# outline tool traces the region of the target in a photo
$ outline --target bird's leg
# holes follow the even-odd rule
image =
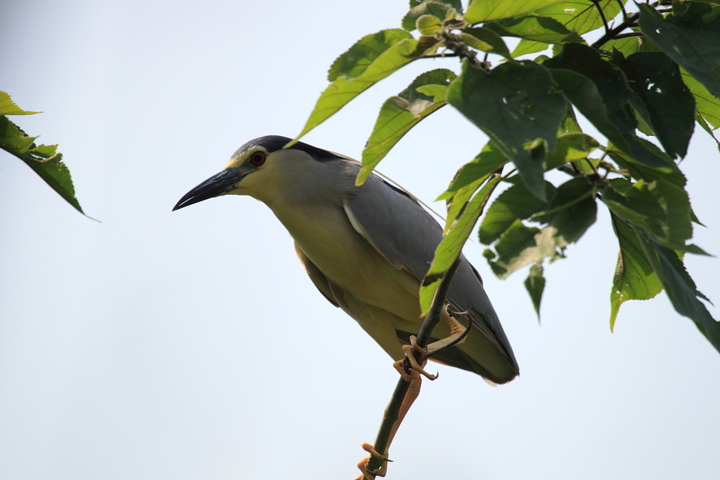
[[[445,307],[442,316],[450,330],[450,335],[442,339],[429,344],[426,348],[422,348],[417,344],[415,336],[410,336],[410,345],[405,345],[401,347],[410,365],[410,373],[405,367],[403,360],[395,362],[394,366],[398,371],[404,380],[410,381],[413,372],[417,372],[430,380],[435,380],[437,375],[430,374],[424,370],[426,359],[451,347],[462,344],[469,333],[471,326],[470,321],[467,328],[456,320],[455,316],[467,315],[466,312],[453,312],[451,315]],[[413,351],[420,353],[421,363],[418,358]]]
[[[362,473],[354,480],[374,480],[376,476],[384,477],[387,470],[387,462],[393,461],[386,456],[379,453],[370,445],[365,443],[360,446],[371,455],[362,459],[357,465]],[[367,465],[371,458],[375,458],[381,461],[381,466],[376,470],[371,471],[367,469]]]
[[[393,365],[404,380],[409,382],[420,374],[431,380],[435,380],[437,376],[426,372],[423,368],[427,362],[426,357],[428,353],[428,349],[422,348],[417,344],[415,336],[412,335],[409,337],[410,345],[403,345],[402,348],[406,358],[410,364],[410,368],[407,370],[403,360],[396,361]],[[414,352],[419,352],[422,359],[422,365],[417,359]]]
[[[469,333],[472,324],[469,320],[467,328],[454,317],[467,315],[467,312],[454,312],[450,314],[446,307],[443,312],[442,316],[448,325],[451,334],[445,338],[432,343],[427,346],[427,352],[424,356],[429,357],[446,349],[463,343]]]
[[[394,366],[405,381],[410,381],[413,372],[416,372],[426,377],[430,380],[435,380],[438,376],[427,373],[424,369],[426,363],[426,359],[451,347],[462,344],[469,333],[471,326],[471,321],[466,327],[454,318],[454,315],[465,315],[465,312],[453,312],[453,316],[445,309],[442,316],[447,323],[451,334],[447,337],[429,344],[426,348],[422,348],[417,344],[415,336],[410,336],[410,345],[405,345],[401,348],[410,364],[410,371],[409,373],[402,361],[395,362]],[[413,351],[420,353],[421,363]]]
[[[471,322],[466,327],[456,320],[454,316],[467,315],[463,312],[453,312],[451,316],[446,307],[441,314],[447,323],[450,330],[450,336],[430,344],[426,348],[420,347],[415,336],[409,336],[410,345],[404,345],[402,349],[405,355],[405,359],[397,361],[393,365],[400,374],[403,380],[410,384],[400,406],[397,417],[393,422],[391,427],[387,446],[382,453],[377,451],[374,447],[368,444],[363,444],[362,448],[367,451],[370,455],[359,462],[358,467],[362,473],[354,480],[374,480],[376,476],[384,477],[387,469],[387,462],[391,461],[387,456],[388,449],[405,415],[419,394],[422,379],[421,375],[431,380],[435,380],[438,376],[427,373],[423,368],[429,357],[446,349],[454,346],[463,343],[470,330]],[[374,470],[368,470],[368,462],[372,459],[379,461],[380,467]],[[409,365],[404,362],[407,358]]]
[[[366,443],[362,444],[362,448],[370,454],[358,463],[358,467],[362,473],[354,480],[374,480],[376,476],[384,477],[387,469],[387,463],[393,461],[388,458],[388,451],[395,434],[409,409],[419,395],[422,379],[417,371],[411,369],[410,372],[404,372],[405,375],[410,377],[409,386],[398,411],[397,416],[392,425],[384,452],[380,453],[372,446]],[[371,458],[375,458],[381,462],[380,467],[375,470],[368,470],[367,465]],[[386,417],[390,406],[386,410]]]

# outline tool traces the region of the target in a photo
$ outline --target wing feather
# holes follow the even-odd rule
[[[371,175],[364,184],[356,189],[356,193],[347,199],[343,206],[354,229],[363,237],[396,268],[404,268],[421,281],[429,268],[436,248],[442,237],[442,228],[428,212],[406,193]],[[501,384],[518,374],[518,366],[510,345],[492,305],[483,287],[481,277],[463,255],[448,292],[447,301],[458,311],[468,312],[475,330],[479,330],[486,338],[483,342],[486,351],[488,339],[496,348],[496,352],[468,352],[466,347],[464,353],[472,355],[480,363],[492,363],[492,365],[484,365],[485,369],[500,372],[493,376]]]

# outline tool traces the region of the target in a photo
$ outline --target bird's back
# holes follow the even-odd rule
[[[337,199],[342,205],[334,205],[332,214],[325,212],[316,216],[326,218],[333,215],[332,232],[323,227],[312,229],[315,233],[310,235],[307,228],[294,227],[288,223],[307,221],[295,216],[283,222],[295,239],[305,263],[310,262],[316,270],[313,280],[328,298],[349,313],[392,356],[398,360],[400,343],[408,343],[408,336],[417,334],[421,323],[418,298],[419,286],[432,261],[435,249],[442,238],[442,228],[433,217],[406,193],[372,174],[362,186],[353,186],[360,167],[355,161],[337,159],[333,168],[336,184],[345,186],[338,190]],[[447,298],[451,310],[464,313],[472,324],[471,333],[463,344],[440,354],[435,360],[479,374],[496,383],[505,383],[518,375],[518,367],[509,343],[496,314],[485,292],[479,275],[463,255],[450,287]],[[442,321],[434,335],[440,337],[450,333]],[[325,276],[324,292],[316,279],[318,272]],[[308,215],[308,208],[303,208],[301,215]],[[356,235],[347,232],[351,227]]]
[[[378,177],[372,175],[363,186],[359,187],[350,204],[353,213],[364,229],[365,235],[394,262],[409,270],[419,283],[425,275],[432,261],[435,250],[442,238],[442,228],[433,217],[408,194],[390,185]],[[513,352],[495,311],[483,287],[480,276],[463,255],[453,278],[447,297],[450,307],[457,312],[466,312],[473,324],[471,332],[465,343],[456,348],[449,349],[439,360],[457,367],[473,371],[496,383],[504,383],[515,377],[519,371]],[[416,334],[416,331],[402,333]]]

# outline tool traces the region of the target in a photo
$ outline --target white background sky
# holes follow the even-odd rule
[[[19,160],[0,152],[0,478],[7,480],[66,479],[186,479],[353,478],[363,442],[372,442],[397,377],[388,358],[356,324],[317,292],[295,257],[291,239],[265,206],[249,198],[224,196],[171,214],[172,205],[188,190],[222,168],[232,152],[247,140],[266,134],[296,135],[326,83],[325,74],[332,61],[364,34],[398,26],[408,4],[404,1],[324,2],[8,1],[0,6],[0,85],[22,108],[45,113],[13,120],[48,144],[59,143],[85,211],[101,224],[76,213]],[[566,258],[545,269],[548,280],[540,327],[523,286],[524,270],[503,282],[492,275],[475,242],[465,252],[481,273],[518,358],[522,375],[510,384],[493,389],[475,375],[439,365],[441,379],[425,386],[391,450],[390,478],[517,479],[717,479],[720,438],[720,357],[689,320],[674,313],[664,294],[651,301],[624,304],[614,334],[608,330],[609,294],[618,249],[602,207],[597,222]],[[380,169],[429,203],[442,191],[457,168],[478,153],[486,138],[448,106],[403,138]],[[421,62],[379,84],[304,139],[312,144],[358,158],[383,100],[405,88],[420,71],[441,67],[459,69],[455,59]],[[717,213],[720,156],[703,131],[697,133],[684,166],[695,211],[708,228],[695,228],[696,243],[715,255],[720,253],[720,217]],[[687,264],[703,293],[720,302],[717,258],[688,257]]]

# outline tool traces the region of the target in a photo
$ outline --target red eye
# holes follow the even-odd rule
[[[250,159],[250,163],[255,166],[259,166],[263,164],[265,162],[266,158],[266,153],[261,151],[257,151],[252,153]]]

